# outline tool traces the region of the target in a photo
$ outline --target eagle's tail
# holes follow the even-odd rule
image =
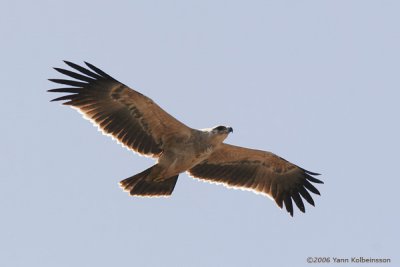
[[[157,197],[158,196],[167,196],[171,195],[173,191],[177,181],[179,174],[177,175],[161,181],[150,181],[146,180],[147,176],[149,175],[151,171],[154,166],[153,166],[140,173],[120,181],[120,186],[126,191],[130,193],[130,195],[135,196]]]

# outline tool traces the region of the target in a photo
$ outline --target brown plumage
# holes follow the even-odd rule
[[[302,199],[306,200],[309,204],[314,205],[314,201],[308,191],[320,195],[319,191],[309,182],[320,183],[324,182],[312,177],[319,174],[307,171],[269,152],[235,146],[223,143],[228,134],[232,132],[232,128],[224,126],[219,126],[212,129],[198,130],[190,128],[171,116],[149,98],[119,82],[98,68],[86,62],[88,69],[65,60],[66,64],[78,72],[63,69],[54,68],[59,72],[76,80],[50,79],[50,81],[71,87],[52,89],[48,92],[59,92],[68,94],[51,101],[66,101],[62,104],[78,109],[88,119],[98,126],[105,134],[110,135],[124,146],[142,155],[158,158],[157,164],[140,173],[121,181],[120,186],[134,196],[167,196],[171,195],[180,173],[187,171],[191,176],[211,182],[220,183],[230,187],[239,188],[265,194],[273,198],[277,204],[281,208],[285,205],[287,211],[293,216],[293,201],[301,211],[306,212]]]

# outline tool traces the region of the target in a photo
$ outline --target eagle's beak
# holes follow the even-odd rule
[[[233,128],[232,127],[228,127],[228,133],[233,133]]]

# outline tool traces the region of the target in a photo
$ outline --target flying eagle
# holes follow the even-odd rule
[[[132,196],[146,196],[151,197],[172,195],[179,173],[186,172],[191,176],[203,180],[224,185],[228,187],[244,189],[264,194],[274,199],[277,205],[282,208],[284,204],[288,213],[293,216],[293,201],[301,211],[306,212],[302,198],[314,206],[314,202],[308,191],[320,195],[319,191],[309,182],[324,183],[313,177],[318,174],[305,170],[270,152],[235,146],[223,142],[233,130],[230,126],[218,126],[210,129],[200,130],[190,128],[169,114],[156,104],[153,100],[121,83],[90,63],[84,62],[88,68],[67,61],[63,61],[76,72],[59,68],[53,68],[63,74],[74,79],[49,79],[51,82],[69,86],[48,90],[48,92],[68,93],[51,101],[65,101],[63,105],[68,105],[78,110],[105,134],[110,135],[124,146],[142,155],[157,158],[157,163],[153,166],[120,182],[120,186]]]

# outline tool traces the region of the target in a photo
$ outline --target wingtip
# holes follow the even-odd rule
[[[86,61],[84,61],[85,65],[89,67],[90,68],[94,67],[94,65]]]
[[[316,178],[311,176],[312,175],[306,174],[306,179],[314,183],[323,184],[323,181],[320,180]]]
[[[64,63],[69,66],[73,68],[75,66],[73,65],[77,65],[76,64],[72,62],[67,60],[63,60]]]
[[[318,176],[322,174],[313,172],[303,169],[306,173],[311,175]]]

